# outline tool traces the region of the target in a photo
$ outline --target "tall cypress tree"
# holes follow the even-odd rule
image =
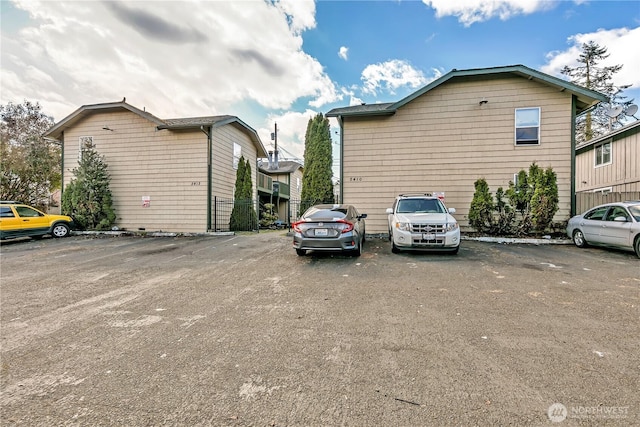
[[[332,155],[330,131],[328,119],[324,117],[321,112],[313,118],[309,120],[305,136],[304,169],[302,182],[301,203],[301,213],[313,204],[322,203],[333,203],[334,201],[332,178]]]
[[[257,228],[257,215],[253,205],[253,191],[251,175],[251,166],[248,160],[245,161],[244,157],[240,157],[236,177],[236,181],[234,195],[234,205],[230,219],[230,231],[249,231]]]

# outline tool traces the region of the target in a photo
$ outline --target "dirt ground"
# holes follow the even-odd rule
[[[511,245],[464,241],[458,256],[415,253],[392,254],[387,240],[368,240],[361,258],[326,253],[297,257],[285,232],[275,231],[249,235],[181,237],[85,237],[4,242],[0,249],[0,413],[2,425],[49,426],[358,426],[583,425],[640,425],[640,261],[632,253],[568,246]]]

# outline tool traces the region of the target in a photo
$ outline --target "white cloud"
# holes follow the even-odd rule
[[[514,16],[524,14],[529,14],[554,7],[554,2],[546,0],[458,0],[454,1],[448,0],[422,0],[425,5],[436,11],[436,17],[440,18],[446,16],[456,16],[463,25],[468,27],[474,23],[486,21],[498,16],[501,20],[506,20]]]
[[[304,155],[305,136],[309,120],[316,116],[319,112],[308,109],[303,112],[288,112],[278,115],[270,115],[267,120],[268,127],[258,129],[257,131],[267,150],[273,150],[275,144],[271,140],[271,134],[274,130],[274,124],[277,123],[278,129],[278,146],[302,160]],[[288,157],[287,153],[281,153],[279,158]]]
[[[2,34],[2,88],[0,103],[21,102],[25,99],[39,101],[45,112],[60,120],[81,105],[119,100],[126,95],[127,101],[162,118],[218,114],[234,114],[232,107],[247,100],[266,108],[285,109],[300,100],[309,100],[309,106],[317,107],[340,100],[341,96],[319,62],[303,51],[301,32],[316,26],[314,1],[284,0],[276,2],[251,1],[247,2],[216,1],[194,2],[61,2],[15,0],[15,6],[28,12],[30,17],[28,24],[18,32]]]
[[[340,47],[338,54],[339,57],[345,60],[348,60],[348,48],[344,46]]]
[[[564,66],[574,67],[578,64],[576,60],[582,52],[582,45],[591,41],[606,49],[609,56],[598,65],[603,66],[611,66],[623,64],[622,69],[613,76],[614,85],[619,86],[633,84],[632,90],[640,90],[640,55],[637,54],[637,50],[640,45],[640,27],[632,29],[623,28],[607,30],[602,29],[592,33],[578,34],[569,38],[570,47],[563,51],[550,52],[547,56],[548,64],[540,68],[542,72],[564,78],[560,72]]]
[[[430,81],[421,71],[413,67],[409,62],[395,59],[382,63],[368,65],[363,71],[361,75],[361,79],[363,83],[362,91],[367,94],[376,95],[379,90],[386,90],[395,95],[395,90],[401,87],[417,88],[426,84]]]

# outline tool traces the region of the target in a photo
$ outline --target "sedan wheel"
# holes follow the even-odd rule
[[[55,237],[60,238],[68,236],[70,231],[69,227],[65,224],[61,223],[57,224],[55,224],[52,230],[52,235]]]
[[[574,244],[578,247],[583,248],[587,246],[587,244],[582,231],[580,230],[575,230],[573,234],[573,238]]]
[[[296,252],[298,256],[305,256],[306,252],[306,250],[300,249],[296,249]]]
[[[640,236],[636,237],[634,245],[635,252],[639,259],[640,257]]]
[[[355,250],[353,250],[352,255],[357,257],[361,255],[362,251],[363,242],[361,240]]]

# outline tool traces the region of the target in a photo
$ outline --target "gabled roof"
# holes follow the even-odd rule
[[[139,109],[126,103],[124,98],[121,102],[106,103],[86,105],[82,106],[49,129],[43,136],[58,140],[60,139],[64,130],[75,125],[79,121],[96,112],[105,112],[121,110],[127,110],[144,118],[155,124],[158,130],[168,129],[169,130],[186,130],[190,129],[197,130],[203,127],[219,127],[228,124],[232,125],[247,134],[258,149],[258,157],[266,156],[266,151],[256,131],[241,120],[237,116],[225,115],[187,118],[161,119],[145,111]]]
[[[585,151],[601,142],[605,141],[610,139],[617,140],[636,133],[640,132],[640,120],[635,120],[635,121],[625,125],[622,127],[600,136],[583,143],[576,147],[576,151],[580,152]]]
[[[115,111],[124,109],[132,112],[158,125],[165,124],[162,120],[149,113],[138,109],[126,103],[124,99],[119,102],[104,103],[87,105],[82,106],[53,126],[43,135],[46,137],[58,140],[60,139],[64,130],[74,125],[81,120],[97,111],[102,112]]]
[[[523,65],[513,65],[509,66],[460,70],[455,69],[399,101],[394,103],[364,105],[332,109],[326,115],[327,117],[352,116],[392,115],[398,109],[431,90],[449,81],[466,80],[477,78],[496,77],[507,74],[516,76],[535,81],[554,87],[559,91],[569,93],[576,96],[578,113],[582,112],[594,105],[609,100],[604,94],[585,88],[527,67]]]

